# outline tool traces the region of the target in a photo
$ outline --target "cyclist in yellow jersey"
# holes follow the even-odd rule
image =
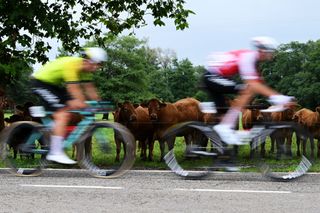
[[[32,91],[44,101],[44,107],[48,110],[54,111],[53,117],[54,121],[53,133],[51,137],[50,146],[50,151],[47,156],[47,160],[65,164],[72,164],[76,163],[65,154],[63,150],[63,141],[66,134],[66,127],[72,115],[67,110],[71,110],[83,108],[87,106],[85,102],[87,100],[101,100],[94,85],[91,80],[93,72],[100,68],[102,62],[106,61],[107,57],[106,52],[101,48],[93,47],[84,49],[80,57],[62,57],[48,63],[41,68],[33,75],[32,86]]]

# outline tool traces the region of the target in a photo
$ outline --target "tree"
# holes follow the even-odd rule
[[[203,74],[206,72],[205,67],[201,66],[197,66],[193,69],[195,69],[196,85],[196,92],[194,96],[196,99],[203,102],[204,101],[212,101],[210,97],[209,96],[208,92],[206,91],[204,83],[202,81]]]
[[[8,64],[0,64],[0,72],[5,73],[7,74],[0,77],[0,83],[1,85],[5,85],[7,86],[3,89],[7,92],[4,94],[15,102],[15,103],[22,104],[27,101],[32,101],[36,100],[31,96],[30,80],[30,76],[32,73],[32,67],[28,65],[25,61],[16,59],[12,63]]]
[[[182,30],[188,27],[187,17],[194,12],[184,8],[185,0],[171,0],[167,1],[157,0],[152,1],[144,0],[99,0],[95,1],[75,0],[64,0],[48,1],[34,0],[30,1],[20,0],[6,0],[0,2],[0,63],[8,62],[13,57],[17,57],[27,59],[33,63],[35,59],[42,63],[48,60],[45,54],[51,47],[48,43],[44,41],[44,38],[55,38],[62,42],[63,48],[68,51],[73,52],[79,49],[79,38],[89,39],[93,37],[101,44],[104,43],[102,35],[106,31],[111,34],[117,35],[125,30],[142,27],[147,24],[145,19],[147,15],[152,15],[154,25],[165,26],[163,19],[168,18],[173,20],[177,29]]]
[[[194,96],[197,91],[196,86],[196,80],[195,68],[194,70],[192,63],[187,59],[185,59],[179,62],[177,61],[176,60],[174,69],[170,72],[169,77],[169,86],[175,100]]]
[[[320,77],[320,40],[316,41],[310,41],[306,43],[293,42],[281,45],[277,52],[273,61],[261,65],[262,72],[268,84],[275,88],[282,93],[296,97],[299,104],[308,108],[313,109],[320,104],[319,96],[320,97],[319,87]]]
[[[102,70],[98,72],[95,79],[99,90],[103,99],[118,101],[131,100],[129,101],[137,102],[152,97],[152,95],[148,90],[148,74],[146,70],[155,69],[147,60],[145,48],[146,40],[139,40],[131,35],[117,38],[108,39],[105,44],[109,58]]]
[[[110,35],[117,35],[126,30],[142,27],[147,24],[145,20],[147,15],[151,15],[154,25],[162,26],[166,24],[162,20],[168,18],[173,20],[177,29],[182,30],[188,27],[187,17],[194,12],[184,8],[185,0],[171,0],[167,1],[157,0],[152,1],[144,0],[99,0],[95,1],[75,0],[61,0],[51,1],[34,0],[30,1],[22,0],[5,0],[0,2],[0,75],[4,79],[15,80],[12,77],[21,75],[24,69],[15,69],[12,65],[18,60],[22,60],[28,63],[33,63],[37,61],[43,63],[48,60],[46,54],[51,48],[50,44],[44,40],[47,38],[53,38],[61,41],[64,50],[73,53],[79,49],[79,39],[89,39],[94,37],[100,46],[105,43],[103,34],[106,32]],[[0,85],[0,90],[5,91],[8,81],[3,81]]]
[[[149,55],[153,55],[154,56],[149,59],[150,63],[152,63],[155,68],[156,69],[152,69],[148,70],[149,83],[148,84],[148,90],[152,93],[154,97],[158,98],[164,101],[174,101],[174,99],[173,95],[169,86],[169,78],[171,70],[174,65],[174,61],[178,60],[177,59],[176,54],[173,50],[167,49],[164,50],[159,48],[153,49],[148,48]]]
[[[164,101],[168,101],[170,102],[174,101],[174,97],[171,90],[169,86],[168,77],[171,70],[162,68],[160,69],[155,70],[149,74],[149,84],[148,88],[151,93],[152,93],[153,97],[159,98],[160,99]]]

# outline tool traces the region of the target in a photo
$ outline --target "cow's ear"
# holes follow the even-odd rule
[[[118,103],[117,105],[120,109],[123,105],[122,103]]]
[[[316,106],[316,110],[319,114],[320,112],[320,106],[318,106],[317,108]]]
[[[136,103],[132,105],[135,107],[133,108],[136,108],[140,106],[140,105]]]

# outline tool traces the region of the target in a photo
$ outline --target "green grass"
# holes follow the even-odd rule
[[[184,154],[185,146],[184,142],[182,138],[177,138],[175,146],[175,155],[178,161],[178,162],[182,164],[184,168],[192,168],[198,165],[202,166],[205,165],[210,166],[211,158],[189,159],[185,159]],[[143,161],[140,157],[140,153],[138,150],[133,169],[168,169],[165,163],[159,161],[160,157],[160,152],[159,143],[155,141],[154,152],[154,161]],[[115,164],[115,143],[111,143],[112,153],[105,153],[100,151],[97,143],[93,142],[93,159],[95,164],[102,167],[107,167]],[[292,171],[300,160],[296,157],[295,150],[295,146],[293,146],[293,159],[276,160],[274,154],[268,153],[270,146],[266,146],[267,154],[265,159],[269,164],[273,164],[279,167],[277,171]],[[250,152],[249,146],[242,146],[239,150],[239,154],[238,163],[241,165],[247,167],[242,171],[258,171],[255,165],[259,160],[253,160],[249,158]],[[16,162],[19,166],[24,167],[30,167],[30,160],[22,160],[18,157]],[[319,160],[316,160],[310,171],[316,172],[320,172],[320,164]],[[113,141],[113,134],[109,132],[106,134],[110,141]],[[70,166],[54,165],[54,168],[70,168]],[[1,161],[0,168],[5,166]],[[71,157],[71,150],[68,150],[68,153]],[[123,156],[123,149],[121,152],[121,159]],[[271,144],[268,141],[267,144]],[[292,143],[295,145],[295,142]]]
[[[296,156],[296,140],[294,135],[293,139],[292,146],[293,159],[288,159],[276,160],[274,154],[269,153],[270,147],[270,139],[268,138],[266,145],[266,157],[263,159],[269,164],[275,165],[277,167],[277,171],[292,171],[301,159]],[[104,133],[110,142],[111,149],[113,150],[109,153],[101,152],[99,149],[99,145],[93,139],[93,159],[95,164],[102,167],[108,167],[115,164],[115,156],[116,158],[115,149],[115,144],[113,141],[114,136],[112,131],[107,131]],[[177,158],[178,162],[182,164],[184,168],[191,168],[199,166],[205,165],[209,166],[212,160],[209,158],[196,158],[186,159],[184,155],[185,151],[185,144],[183,138],[176,138],[175,147],[175,155]],[[140,157],[140,152],[137,151],[136,155],[136,159],[134,164],[133,169],[168,169],[167,165],[163,162],[164,161],[160,162],[160,151],[159,144],[156,140],[154,148],[154,161],[143,161]],[[249,146],[241,146],[239,152],[238,163],[244,167],[243,172],[251,171],[259,171],[255,166],[258,160],[252,159],[249,158],[250,152]],[[315,160],[313,165],[310,171],[315,172],[320,172],[320,160]],[[22,160],[18,159],[17,162],[22,167],[26,167],[30,166],[30,161],[29,163],[25,162],[28,160]],[[70,168],[70,166],[56,165],[49,167],[60,168]],[[4,163],[0,161],[0,167],[5,167]],[[71,156],[72,149],[66,152]],[[97,118],[100,119],[103,115],[97,115]],[[123,150],[121,150],[121,158],[123,158]],[[306,154],[310,155],[310,151],[308,149]],[[112,114],[110,114],[110,118],[112,122]],[[308,142],[308,148],[310,145]]]

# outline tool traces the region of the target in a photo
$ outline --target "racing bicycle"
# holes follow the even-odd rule
[[[309,134],[307,130],[296,122],[260,122],[253,126],[251,130],[246,132],[242,131],[238,131],[239,135],[239,140],[242,140],[244,145],[250,144],[250,148],[247,146],[241,146],[239,151],[235,151],[234,147],[223,142],[219,136],[212,128],[216,124],[193,121],[175,124],[165,132],[164,141],[175,136],[176,140],[174,147],[163,157],[167,165],[174,173],[182,177],[192,179],[202,178],[213,172],[222,170],[227,171],[238,171],[238,169],[246,171],[257,171],[253,169],[258,167],[263,175],[273,180],[288,181],[301,177],[307,172],[312,165],[312,160],[307,157],[310,152],[305,155],[288,156],[285,151],[285,143],[277,147],[282,150],[282,154],[276,157],[270,153],[267,156],[256,154],[253,159],[239,159],[238,154],[245,155],[245,148],[249,151],[254,151],[261,146],[265,147],[273,134],[282,134],[282,132],[291,132],[294,137],[308,138]],[[178,141],[178,137],[186,133],[191,134],[193,139],[193,144],[185,145],[185,143]]]
[[[134,137],[126,127],[116,122],[101,121],[97,121],[96,114],[99,114],[113,111],[113,103],[106,101],[87,101],[89,108],[69,112],[78,113],[84,118],[75,126],[69,126],[70,131],[64,142],[64,148],[69,155],[76,144],[78,148],[77,152],[82,152],[81,157],[78,161],[79,166],[84,169],[92,176],[102,178],[113,178],[122,175],[132,167],[135,157],[135,144]],[[35,106],[30,108],[30,112],[32,116],[41,118],[41,123],[30,121],[22,121],[16,122],[3,130],[0,136],[0,154],[3,161],[9,168],[10,172],[18,176],[38,176],[49,164],[45,157],[49,150],[49,142],[53,121],[51,117],[52,112],[45,111],[42,106]],[[125,151],[120,157],[119,162],[115,162],[116,154],[114,141],[117,139],[121,141]],[[91,153],[83,153],[86,143],[89,143],[91,147]]]

